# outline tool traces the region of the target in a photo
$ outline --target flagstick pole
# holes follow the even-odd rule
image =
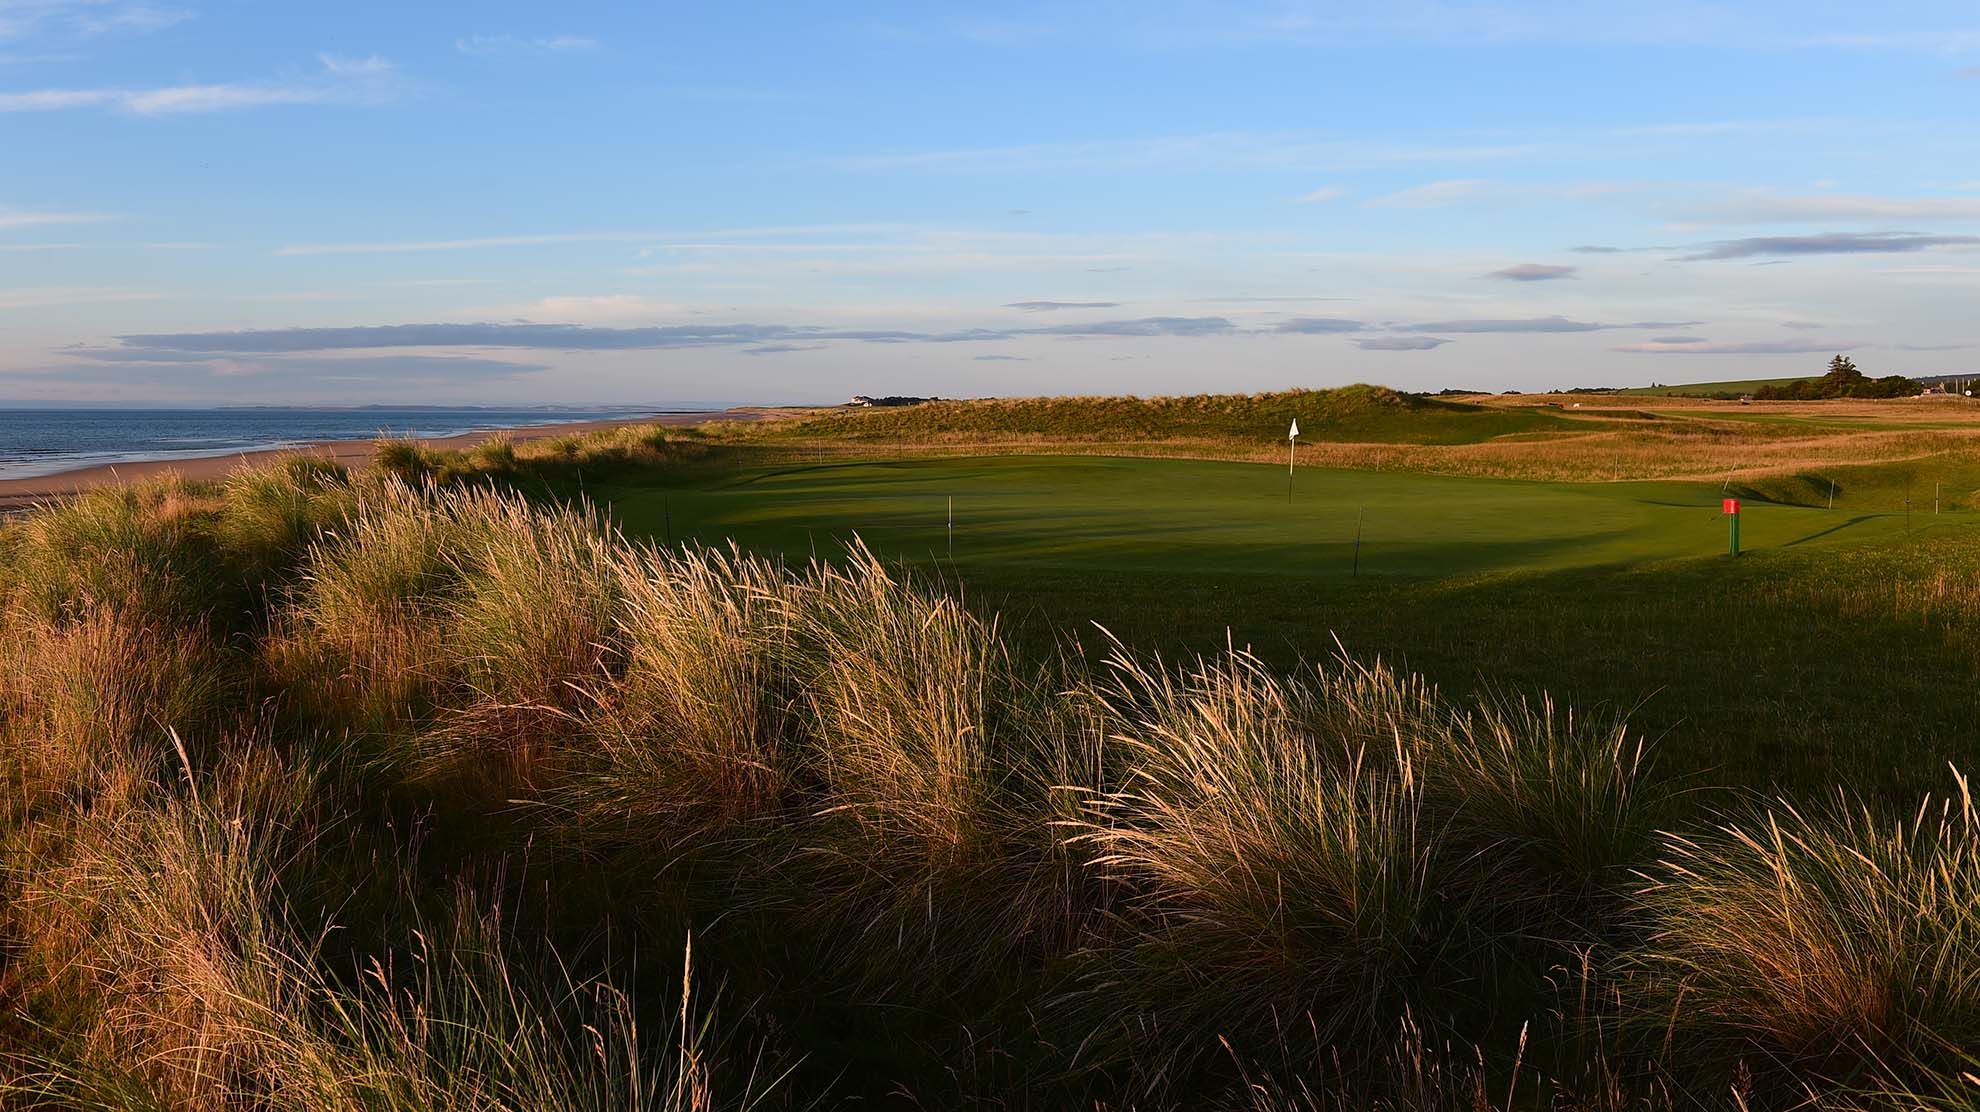
[[[1288,486],[1288,504],[1292,502],[1294,474],[1294,458],[1296,451],[1296,437],[1289,437]]]

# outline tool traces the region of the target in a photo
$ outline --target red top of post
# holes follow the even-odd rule
[[[1730,515],[1737,515],[1740,511],[1740,503],[1738,498],[1725,498],[1722,502],[1722,513]]]

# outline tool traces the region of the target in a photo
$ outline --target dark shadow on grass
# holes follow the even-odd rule
[[[1778,547],[1791,548],[1824,537],[1865,522],[1889,517],[1889,514],[1862,514],[1833,526],[1785,543]]]

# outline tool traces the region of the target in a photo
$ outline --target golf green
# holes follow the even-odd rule
[[[1419,578],[1621,565],[1726,552],[1728,532],[1718,484],[1673,482],[1564,484],[1398,473],[1301,468],[1288,484],[1286,469],[1257,464],[1093,457],[1008,456],[845,463],[753,470],[677,487],[654,484],[593,486],[589,493],[635,534],[708,543],[734,542],[756,551],[829,555],[857,535],[883,556],[913,560],[952,559],[956,565],[1229,574],[1266,573],[1329,577],[1356,574],[1370,576]],[[1742,546],[1748,551],[1869,541],[1966,521],[1972,515],[1831,510],[1748,501],[1743,505]]]

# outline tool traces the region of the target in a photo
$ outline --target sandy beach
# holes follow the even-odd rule
[[[223,478],[229,473],[282,455],[307,454],[331,459],[353,468],[367,465],[380,440],[372,438],[318,442],[275,449],[257,450],[212,457],[129,462],[93,466],[41,476],[0,480],[0,512],[17,510],[46,500],[63,497],[98,487],[174,473],[189,479],[204,480]],[[519,444],[573,434],[633,425],[693,425],[712,420],[759,420],[773,415],[769,409],[740,408],[722,411],[665,413],[637,417],[482,430],[453,436],[423,439],[419,443],[437,449],[465,449],[502,435]]]

